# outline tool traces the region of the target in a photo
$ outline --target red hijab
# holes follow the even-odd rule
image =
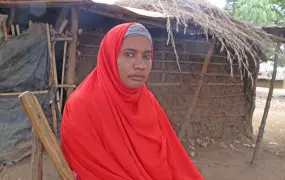
[[[125,23],[115,27],[108,32],[101,43],[97,59],[98,63],[96,67],[73,93],[68,100],[65,106],[61,128],[62,150],[71,167],[79,176],[81,180],[202,180],[203,178],[190,159],[176,136],[169,121],[161,107],[151,92],[144,85],[137,89],[129,89],[124,86],[119,77],[116,65],[116,60],[120,50],[124,35],[131,23]]]

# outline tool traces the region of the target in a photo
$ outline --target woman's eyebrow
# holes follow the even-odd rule
[[[127,51],[137,52],[137,50],[131,48],[127,48],[122,50]]]
[[[146,50],[145,53],[152,53],[152,50]]]

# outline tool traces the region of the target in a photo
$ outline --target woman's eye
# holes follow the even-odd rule
[[[135,55],[132,53],[125,53],[125,56],[128,57],[133,57]]]
[[[151,59],[151,55],[146,55],[143,57],[147,60],[150,60]]]

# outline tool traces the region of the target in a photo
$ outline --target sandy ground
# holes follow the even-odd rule
[[[254,141],[244,140],[230,140],[217,142],[207,138],[199,140],[184,140],[183,144],[184,144],[192,159],[194,161],[206,180],[285,180],[285,99],[285,90],[278,90],[274,92],[274,96],[268,118],[264,136],[263,149],[257,164],[257,166],[251,166],[249,163],[252,157]],[[4,167],[0,174],[0,180],[31,180],[30,158],[29,157],[14,165]],[[257,134],[261,119],[263,114],[263,110],[268,90],[263,88],[257,88],[257,107],[255,111],[253,121],[254,133]],[[52,165],[47,155],[44,156],[44,180],[59,180],[58,174]]]

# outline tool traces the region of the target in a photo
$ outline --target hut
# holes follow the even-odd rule
[[[2,22],[4,34],[1,45],[1,50],[7,49],[5,61],[0,58],[0,74],[5,74],[5,78],[0,77],[1,94],[0,101],[0,127],[0,160],[11,162],[19,160],[30,153],[31,126],[17,102],[17,95],[21,92],[28,90],[38,95],[53,128],[57,134],[64,101],[96,65],[96,57],[100,43],[106,32],[114,26],[121,23],[135,21],[144,24],[149,30],[153,37],[155,55],[153,61],[153,68],[147,85],[157,98],[167,114],[177,134],[181,140],[198,137],[224,138],[229,137],[237,138],[243,136],[252,137],[252,117],[255,106],[255,85],[258,73],[258,67],[262,50],[272,45],[269,36],[262,30],[240,21],[233,20],[228,14],[213,6],[197,1],[180,1],[173,7],[170,1],[161,1],[162,3],[135,1],[129,2],[123,1],[115,5],[94,2],[86,0],[39,0],[32,1],[26,0],[0,1],[0,13],[8,15],[8,20]],[[16,48],[16,55],[10,55]],[[11,67],[17,67],[12,72]],[[3,86],[4,81],[7,85]],[[21,83],[17,82],[22,79]]]

